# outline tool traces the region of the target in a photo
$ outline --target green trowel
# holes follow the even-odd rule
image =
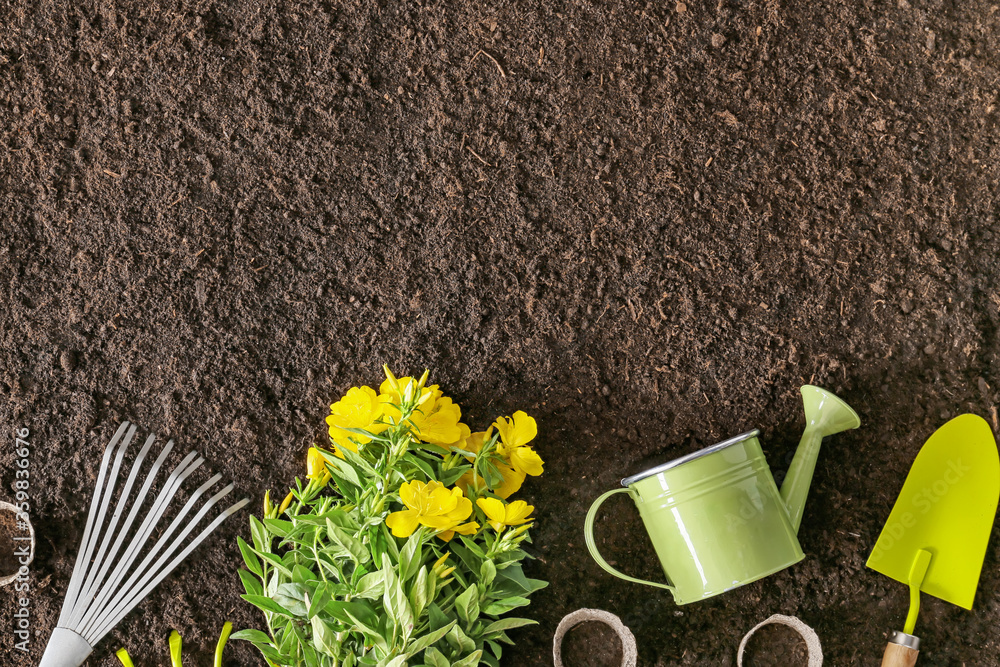
[[[894,633],[884,653],[882,667],[912,667],[917,661],[920,639],[913,635],[919,609],[921,591],[971,610],[1000,495],[1000,459],[993,433],[985,420],[970,413],[953,418],[933,433],[918,453],[890,515],[867,562],[868,567],[908,585],[910,590],[910,608],[903,631]]]

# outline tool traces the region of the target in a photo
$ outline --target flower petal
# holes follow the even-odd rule
[[[455,527],[453,532],[464,535],[470,535],[474,534],[479,530],[480,526],[477,522],[473,521]]]
[[[459,496],[457,500],[456,507],[445,516],[455,521],[461,521],[469,517],[472,513],[473,509],[471,500],[461,495],[460,489],[454,489],[459,492]]]
[[[400,538],[407,538],[414,532],[419,524],[417,512],[409,509],[391,513],[386,519],[385,523],[391,530],[394,536]]]
[[[534,507],[521,500],[516,500],[507,505],[506,510],[506,518],[505,523],[508,525],[518,525],[528,521],[528,517],[534,509]]]
[[[430,515],[422,514],[417,517],[420,523],[436,530],[447,530],[452,528],[459,523],[455,520],[443,515]]]
[[[421,482],[415,480],[411,482],[404,482],[399,489],[399,494],[402,501],[407,507],[413,510],[417,510],[419,502],[416,496],[424,490]]]
[[[506,512],[503,501],[493,498],[479,498],[476,502],[477,506],[484,512],[492,525],[496,528],[497,523],[502,525],[505,519]]]
[[[492,490],[496,495],[505,500],[518,491],[521,487],[526,477],[525,473],[503,465],[498,463],[497,468],[503,478],[502,483]]]
[[[514,469],[529,475],[538,476],[542,474],[543,470],[543,460],[534,450],[527,446],[520,446],[510,450],[509,455],[510,464]]]
[[[527,444],[537,436],[537,425],[535,419],[531,417],[523,411],[517,411],[512,415],[513,429],[511,446],[522,446]]]

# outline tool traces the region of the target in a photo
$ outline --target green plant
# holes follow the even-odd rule
[[[310,448],[306,484],[296,478],[295,487],[277,508],[265,495],[263,520],[251,517],[252,545],[238,539],[247,570],[239,571],[246,591],[243,598],[263,611],[268,631],[242,630],[232,637],[253,642],[270,665],[331,667],[428,665],[499,665],[503,643],[512,643],[507,631],[535,622],[505,614],[530,603],[528,597],[547,583],[526,577],[521,565],[533,508],[523,501],[505,502],[521,485],[526,475],[542,474],[542,461],[529,444],[536,432],[535,422],[522,411],[477,434],[460,422],[461,410],[435,386],[426,386],[427,377],[397,379],[385,368],[387,378],[378,391],[357,386],[331,407],[329,422],[332,451]]]
[[[170,634],[168,642],[170,654],[171,667],[182,667],[181,653],[182,651],[182,639],[179,633],[175,629]],[[222,656],[230,635],[232,627],[232,623],[227,621],[224,624],[220,637],[217,644],[213,663],[214,667],[222,667]],[[115,654],[124,667],[134,667],[132,660],[126,648],[122,647]]]

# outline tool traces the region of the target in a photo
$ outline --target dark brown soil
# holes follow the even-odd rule
[[[586,622],[573,627],[564,637],[561,656],[565,667],[621,667],[622,663],[623,651],[621,641],[616,632],[606,624],[595,622]]]
[[[863,566],[919,446],[945,419],[970,410],[996,423],[1000,367],[1000,198],[1000,13],[992,1],[786,2],[782,0],[642,3],[301,0],[93,2],[0,0],[0,489],[11,494],[14,428],[31,429],[31,503],[39,544],[32,575],[33,651],[10,657],[12,592],[0,590],[0,650],[10,665],[36,662],[55,623],[73,566],[101,451],[122,418],[198,448],[259,507],[265,489],[285,490],[322,432],[327,405],[355,382],[377,383],[383,361],[402,373],[430,367],[477,427],[522,407],[538,418],[546,474],[525,484],[524,496],[539,508],[531,575],[552,581],[528,611],[541,625],[517,631],[506,665],[550,665],[552,635],[561,616],[580,607],[604,608],[622,617],[639,640],[642,665],[732,665],[742,633],[773,613],[795,614],[818,630],[830,665],[871,664],[906,614],[906,589]],[[582,520],[593,498],[643,467],[757,426],[773,469],[784,471],[803,424],[796,388],[808,381],[834,389],[861,413],[864,428],[832,439],[821,456],[800,536],[807,559],[784,572],[708,601],[677,608],[667,594],[615,580],[595,566],[583,547]],[[262,618],[239,599],[237,534],[246,534],[246,513],[226,526],[99,646],[89,665],[114,666],[113,650],[126,644],[139,664],[164,665],[170,628],[181,631],[193,663],[205,665],[223,620],[258,627]],[[1000,643],[1000,543],[993,534],[973,612],[926,597],[918,626],[926,665],[988,664]],[[600,521],[601,548],[630,574],[660,577],[635,510],[622,499]],[[249,646],[232,643],[230,665],[262,665]]]
[[[805,667],[808,663],[808,649],[802,637],[794,630],[786,626],[775,624],[770,624],[761,628],[751,636],[746,646],[743,663],[744,667]]]

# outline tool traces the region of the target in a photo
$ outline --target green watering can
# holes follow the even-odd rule
[[[585,538],[590,554],[605,571],[624,580],[670,590],[678,606],[708,598],[775,573],[805,558],[796,537],[823,437],[860,426],[858,415],[837,396],[819,387],[808,385],[801,388],[807,425],[779,493],[754,430],[621,480],[624,488],[611,490],[595,500],[586,517]],[[625,575],[608,564],[598,551],[593,533],[595,519],[600,506],[613,494],[628,493],[635,502],[669,583],[646,581]]]

